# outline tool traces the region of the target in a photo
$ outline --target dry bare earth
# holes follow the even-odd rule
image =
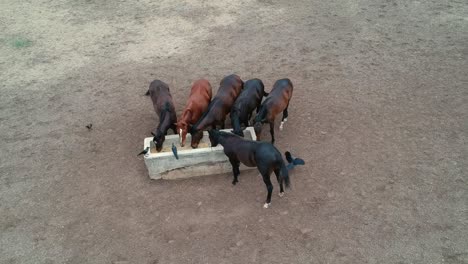
[[[451,263],[468,263],[467,121],[468,77],[468,9],[466,1],[249,1],[107,1],[61,0],[25,1],[3,0],[0,4],[0,147],[0,263]],[[235,72],[245,79],[260,77],[269,89],[277,78],[290,77],[295,85],[289,119],[283,132],[277,132],[277,145],[282,151],[290,150],[308,163],[292,173],[292,188],[282,200],[275,194],[270,210],[261,209],[267,191],[256,171],[243,173],[237,186],[231,186],[231,175],[220,175],[170,182],[149,180],[142,158],[135,155],[141,150],[143,140],[155,126],[156,118],[148,98],[143,96],[151,80],[158,78],[170,83],[179,114],[185,102],[191,82],[200,77],[208,78],[216,89],[221,77]],[[84,128],[87,123],[94,123],[92,132]],[[263,135],[269,140],[268,128]]]

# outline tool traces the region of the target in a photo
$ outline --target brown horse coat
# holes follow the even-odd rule
[[[212,96],[212,88],[208,80],[202,79],[195,81],[191,88],[191,92],[187,101],[186,106],[182,114],[177,123],[177,131],[179,135],[180,140],[180,144],[182,147],[185,145],[186,137],[190,126],[194,125],[200,118],[204,112],[206,112],[210,103]]]
[[[223,78],[220,83],[220,86],[216,95],[213,99],[209,105],[207,110],[196,124],[191,128],[190,132],[192,137],[191,144],[192,148],[197,148],[199,143],[203,136],[203,130],[210,126],[214,129],[218,124],[224,129],[226,116],[230,111],[236,99],[240,93],[243,88],[243,82],[238,75],[233,74]]]
[[[270,123],[270,132],[272,139],[271,143],[274,143],[275,140],[274,135],[274,124],[276,116],[281,112],[283,112],[283,115],[280,127],[281,131],[283,128],[283,123],[287,121],[289,103],[293,93],[293,87],[292,82],[288,79],[281,79],[276,81],[271,91],[261,106],[260,109],[255,118],[254,125],[255,132],[258,140],[260,140],[261,132],[262,128],[262,124],[266,123]]]

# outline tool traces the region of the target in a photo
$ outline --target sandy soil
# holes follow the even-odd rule
[[[0,9],[0,263],[336,263],[468,263],[468,181],[467,177],[468,91],[468,3],[460,0],[397,1],[393,0],[318,1],[253,0],[233,1],[148,1],[43,0],[33,1],[2,0]],[[261,77],[269,91],[275,80],[286,77],[293,81],[295,88],[284,132],[277,131],[277,146],[305,159],[307,164],[292,173],[292,187],[283,198],[277,197],[277,183],[271,209],[262,209],[267,189],[256,171],[243,173],[237,186],[231,186],[232,175],[217,175],[181,181],[150,181],[142,157],[136,155],[157,121],[149,99],[143,96],[152,80],[158,78],[170,84],[179,114],[185,102],[191,82],[200,77],[209,78],[215,90],[222,76],[237,72],[244,80]],[[91,132],[84,127],[87,123],[94,123]]]

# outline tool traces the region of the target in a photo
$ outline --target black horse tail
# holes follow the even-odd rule
[[[145,96],[149,96],[150,94],[150,90],[148,90],[145,94]]]
[[[285,154],[286,159],[288,163],[287,168],[289,170],[293,169],[296,165],[305,165],[305,161],[303,159],[299,158],[293,157],[289,151],[286,151]]]
[[[281,164],[280,174],[281,176],[281,180],[284,181],[286,189],[290,187],[290,183],[289,172],[287,168],[284,163],[283,161]]]

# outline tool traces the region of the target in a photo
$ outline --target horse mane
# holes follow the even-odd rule
[[[165,118],[167,114],[172,112],[170,103],[169,102],[165,102],[164,106],[161,112],[160,118],[160,122],[162,122]]]
[[[184,120],[185,117],[190,114],[190,119],[191,119],[193,114],[191,109],[190,108],[186,108],[188,109],[185,109],[181,117],[181,120]],[[190,122],[190,120],[187,121]]]
[[[268,110],[265,104],[261,105],[259,112],[256,116],[255,118],[255,122],[260,122],[264,119],[265,119],[268,113]]]

